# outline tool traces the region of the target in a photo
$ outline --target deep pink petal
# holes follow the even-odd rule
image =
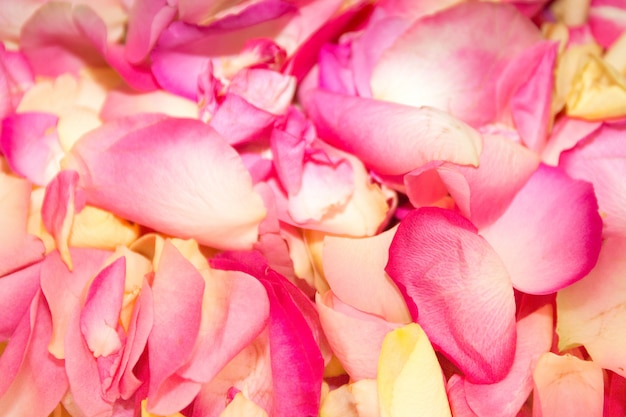
[[[239,156],[212,128],[197,120],[168,118],[162,115],[140,114],[108,123],[84,136],[72,149],[73,160],[68,165],[79,172],[88,203],[102,208],[127,219],[175,236],[195,239],[202,244],[224,249],[234,248],[239,249],[250,247],[257,239],[258,225],[266,213],[261,199],[252,188],[252,181]]]
[[[375,315],[362,312],[338,299],[332,292],[328,291],[324,296],[317,294],[316,303],[319,313],[321,323],[332,350],[350,377],[354,381],[366,378],[375,380],[377,375],[378,360],[383,340],[386,334],[390,331],[401,326],[401,324],[389,322]]]
[[[24,92],[34,84],[34,77],[30,65],[23,54],[18,51],[7,50],[5,45],[1,43],[0,48],[0,118],[4,118],[13,112],[18,106]]]
[[[515,301],[508,273],[502,261],[469,221],[454,212],[437,208],[421,208],[410,213],[402,220],[389,250],[389,260],[386,270],[402,291],[412,316],[424,329],[433,345],[457,365],[470,381],[477,383],[492,383],[502,379],[510,369],[514,357],[516,333],[515,328]]]
[[[538,28],[510,5],[487,2],[464,2],[457,5],[418,20],[389,48],[385,51],[374,70],[371,82],[374,98],[415,106],[429,106],[444,111],[475,127],[494,121],[497,114],[496,83],[499,75],[508,59],[542,39]]]
[[[10,308],[4,308],[0,309],[0,340],[5,341],[10,338],[17,325],[27,312],[36,293],[40,286],[40,276],[41,264],[39,262],[7,275],[0,279],[0,305],[5,306],[10,306]]]
[[[576,147],[561,154],[559,165],[567,174],[574,178],[592,183],[604,224],[603,236],[626,236],[626,185],[624,181],[626,177],[626,144],[623,137],[626,132],[626,123],[618,124],[605,124],[578,143]]]
[[[606,417],[620,417],[626,415],[626,378],[617,374],[609,373],[608,376],[608,386],[605,385],[604,409],[603,416]]]
[[[363,98],[346,96],[313,89],[305,98],[305,107],[316,127],[320,137],[332,145],[357,156],[368,166],[380,173],[390,175],[403,174],[434,160],[441,160],[464,164],[476,164],[482,145],[480,135],[470,127],[445,113],[431,108],[417,108]]]
[[[626,22],[623,16],[625,9],[624,5],[621,1],[607,0],[593,0],[589,9],[588,23],[594,38],[603,48],[608,48],[623,34],[626,27]]]
[[[324,362],[317,339],[320,335],[319,319],[310,300],[292,284],[267,266],[264,259],[257,253],[234,253],[212,260],[212,266],[219,269],[236,269],[254,276],[264,285],[270,302],[270,312],[269,331],[273,388],[273,407],[270,414],[275,416],[316,415],[319,407],[321,384]]]
[[[532,294],[547,294],[558,290],[584,277],[596,264],[601,245],[602,223],[592,185],[586,182],[572,179],[559,169],[541,165],[513,200],[502,216],[489,226],[481,230],[481,234],[492,246],[501,258],[510,274],[513,285],[516,289]]]
[[[167,415],[177,412],[189,404],[200,390],[200,384],[177,375],[177,371],[187,362],[192,354],[199,333],[202,313],[202,302],[205,283],[199,272],[171,243],[166,242],[157,268],[152,287],[154,303],[154,325],[148,340],[150,375],[148,398],[148,411],[158,414]]]
[[[29,330],[28,343],[21,363],[19,372],[12,380],[12,384],[6,391],[0,390],[0,414],[8,416],[26,415],[36,417],[46,417],[53,411],[67,391],[68,383],[63,361],[57,359],[48,352],[48,343],[52,330],[52,320],[44,298],[39,291],[34,298],[29,312],[24,315],[23,324]],[[5,351],[0,360],[4,359]],[[7,375],[3,373],[3,379]]]
[[[0,147],[12,170],[18,174],[27,178],[36,185],[44,186],[59,172],[59,162],[64,153],[61,147],[56,130],[58,118],[54,115],[46,113],[24,113],[20,114],[14,114],[2,120],[0,143]]]

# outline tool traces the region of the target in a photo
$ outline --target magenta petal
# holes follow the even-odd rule
[[[325,92],[320,90],[312,90],[305,97],[305,107],[316,127],[321,138],[332,145],[357,156],[366,164],[381,174],[390,175],[403,174],[434,160],[440,160],[463,164],[477,165],[482,145],[481,137],[477,132],[462,122],[442,111],[426,107],[418,108],[375,100]]]
[[[259,195],[253,190],[251,178],[238,155],[215,130],[198,120],[169,118],[163,115],[141,114],[111,122],[85,135],[72,149],[71,167],[79,172],[88,203],[105,209],[125,218],[165,233],[184,238],[193,238],[202,244],[223,249],[248,249],[257,240],[258,226],[265,215],[265,208]]]
[[[401,222],[389,250],[389,260],[386,270],[402,291],[413,317],[424,329],[433,345],[459,367],[469,381],[477,383],[493,383],[503,378],[509,370],[513,361],[516,337],[515,324],[515,301],[507,270],[497,255],[485,240],[477,234],[476,228],[466,219],[451,211],[435,208],[423,208],[411,212]]]
[[[247,253],[231,253],[212,260],[212,266],[219,269],[240,270],[256,277],[265,287],[270,303],[270,312],[269,331],[273,388],[273,408],[270,415],[280,417],[290,417],[296,415],[307,416],[318,415],[324,362],[316,339],[319,335],[319,319],[310,300],[291,283],[268,267],[264,259],[256,251]]]
[[[148,398],[148,409],[153,413],[167,415],[177,412],[189,404],[200,390],[200,383],[187,380],[177,375],[177,371],[188,361],[196,343],[200,326],[202,311],[202,301],[205,283],[199,272],[172,244],[166,241],[153,282],[154,316],[154,325],[148,340],[150,375]]]
[[[559,169],[541,165],[513,200],[502,216],[491,225],[481,230],[481,233],[501,257],[510,274],[513,285],[516,289],[532,294],[547,294],[558,290],[584,277],[596,265],[601,245],[602,223],[592,185],[586,182],[572,179]]]
[[[56,174],[59,170],[59,161],[64,153],[62,149],[56,132],[57,116],[46,113],[23,113],[21,114],[14,114],[2,120],[0,143],[0,149],[6,158],[12,170],[18,174],[27,178],[36,185],[45,186]]]

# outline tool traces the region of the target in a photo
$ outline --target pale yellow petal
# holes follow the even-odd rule
[[[220,417],[266,417],[268,416],[267,412],[252,401],[248,399],[239,391],[225,409],[220,415]]]
[[[92,247],[104,249],[115,249],[117,246],[128,245],[138,238],[139,234],[139,228],[136,224],[132,224],[118,217],[107,211],[91,206],[85,206],[81,211],[74,216],[74,220],[69,240],[70,246],[81,247]]]
[[[345,384],[340,387],[329,392],[325,397],[321,405],[320,410],[319,417],[380,417],[378,402],[377,385],[376,380],[368,379],[363,379],[351,384]]]
[[[163,416],[151,413],[147,411],[146,406],[147,404],[147,400],[142,400],[141,405],[141,417],[185,417],[183,414],[179,413],[172,414],[167,416]]]
[[[384,339],[378,366],[378,398],[382,417],[450,417],[451,413],[446,393],[442,371],[432,346],[421,326],[416,323],[412,323],[391,332]]]

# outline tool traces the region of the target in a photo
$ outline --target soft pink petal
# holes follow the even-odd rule
[[[567,174],[574,178],[592,183],[604,224],[603,236],[626,236],[626,181],[626,143],[623,139],[626,129],[626,124],[622,123],[604,125],[579,142],[577,146],[561,154],[559,165]]]
[[[558,43],[545,41],[537,44],[525,50],[508,63],[501,76],[497,88],[497,95],[501,101],[500,110],[507,109],[514,124],[519,132],[524,144],[529,148],[537,152],[543,149],[547,140],[548,130],[551,124],[552,100],[555,66],[558,49]]]
[[[37,263],[4,276],[0,280],[0,305],[5,306],[11,306],[11,308],[4,308],[0,309],[0,340],[5,341],[10,338],[17,325],[27,312],[36,293],[40,287],[40,279],[41,263]]]
[[[436,208],[422,208],[409,213],[401,222],[389,250],[389,260],[386,270],[402,291],[412,316],[424,329],[434,346],[443,353],[464,372],[468,380],[477,383],[493,383],[505,377],[514,359],[516,333],[515,328],[515,302],[508,273],[502,261],[469,221],[454,212]]]
[[[479,417],[471,408],[467,402],[465,390],[465,386],[467,382],[463,377],[457,374],[453,374],[449,379],[447,383],[446,389],[453,417]]]
[[[243,165],[239,156],[212,128],[197,120],[168,118],[166,116],[142,114],[108,123],[84,136],[72,149],[72,160],[69,165],[79,172],[88,203],[102,208],[127,219],[182,238],[193,238],[202,244],[224,249],[241,249],[250,247],[257,240],[258,226],[265,215],[265,209],[259,195],[254,192],[250,175]]]
[[[559,157],[562,152],[573,148],[578,142],[598,129],[603,124],[600,122],[592,122],[584,120],[570,118],[565,116],[557,119],[552,131],[548,142],[541,155],[543,162],[549,165],[556,166],[559,162]]]
[[[228,85],[228,92],[242,97],[249,103],[257,108],[272,114],[279,115],[286,114],[292,101],[295,91],[296,86],[294,77],[284,75],[278,72],[262,68],[242,69],[237,73]]]
[[[595,195],[591,184],[570,178],[560,169],[541,165],[515,197],[503,215],[489,226],[480,231],[502,259],[509,272],[514,288],[532,294],[548,294],[569,285],[585,276],[593,267],[597,260],[601,245],[602,220],[599,214]]]
[[[268,130],[276,120],[276,116],[252,105],[242,97],[236,94],[227,93],[224,97],[217,110],[211,119],[210,124],[219,134],[223,136],[230,145],[235,145],[261,138],[266,135]],[[236,124],[237,128],[233,129]]]
[[[351,52],[349,44],[334,45],[332,44],[326,44],[321,49],[319,55],[318,67],[319,73],[317,78],[318,87],[323,90],[336,93],[350,95],[356,95],[356,87],[354,81],[354,77],[350,63],[351,59]]]
[[[154,414],[167,415],[177,412],[189,404],[200,390],[200,383],[186,379],[178,375],[178,371],[191,357],[199,333],[202,313],[202,302],[205,283],[199,272],[172,244],[166,241],[152,285],[154,304],[154,325],[148,340],[150,375],[148,398],[148,410]]]
[[[367,165],[381,174],[392,175],[403,174],[434,160],[441,160],[463,164],[477,164],[482,145],[480,135],[470,127],[445,113],[431,108],[418,108],[383,102],[375,100],[330,93],[319,90],[313,90],[306,95],[305,102],[306,109],[317,129],[320,137],[332,145],[357,156]]]
[[[355,238],[328,236],[324,238],[322,257],[324,275],[335,296],[345,303],[363,312],[379,316],[390,322],[403,323],[409,322],[411,318],[401,294],[396,286],[384,270],[388,260],[389,247],[395,234],[395,228],[372,237],[364,238]]]
[[[467,403],[477,415],[484,416],[515,417],[533,389],[532,371],[537,361],[541,355],[549,351],[552,345],[553,327],[552,304],[546,304],[535,311],[529,312],[517,322],[517,341],[514,362],[509,372],[504,379],[494,384],[486,385],[475,384],[466,381],[464,385]]]
[[[219,269],[237,269],[255,276],[264,286],[270,301],[270,312],[269,331],[273,388],[273,404],[271,416],[316,415],[319,407],[324,362],[318,342],[320,336],[318,316],[309,299],[287,280],[268,267],[263,259],[255,252],[228,255],[212,261],[212,266]]]
[[[451,163],[432,163],[410,173],[404,177],[407,196],[416,207],[434,204],[449,194],[462,214],[469,219],[479,228],[483,227],[493,222],[504,212],[515,196],[539,165],[539,160],[535,153],[513,140],[517,136],[514,132],[503,129],[483,129],[483,150],[478,167],[459,166]]]
[[[139,63],[145,59],[157,41],[159,35],[176,16],[176,8],[169,4],[167,0],[137,0],[133,2],[129,11],[128,22],[128,31],[126,35],[125,50],[125,55],[130,62],[135,63]]]
[[[22,176],[26,177],[36,185],[44,186],[59,172],[59,162],[64,153],[61,147],[56,130],[58,118],[54,115],[46,113],[24,113],[22,114],[14,114],[2,120],[0,143],[0,148],[5,156],[12,170]]]
[[[494,121],[498,111],[496,97],[496,82],[500,73],[510,58],[542,39],[538,28],[510,5],[487,2],[465,2],[418,20],[389,48],[384,52],[373,73],[371,83],[374,98],[415,106],[429,106],[447,112],[473,126],[478,126]]]
[[[338,299],[330,290],[323,296],[317,294],[316,299],[316,304],[319,312],[321,324],[328,339],[331,349],[353,381],[364,379],[375,379],[377,374],[378,359],[384,337],[390,331],[401,326],[397,323],[391,323],[377,316],[362,312]]]
[[[0,391],[0,414],[7,416],[19,416],[46,417],[52,412],[67,391],[68,383],[63,362],[52,356],[48,351],[47,346],[52,330],[51,317],[43,296],[39,291],[34,298],[29,312],[24,315],[23,325],[29,329],[28,344],[21,363],[19,372],[12,381],[11,386],[5,391]],[[7,352],[2,355],[2,360]]]
[[[74,261],[74,269],[70,272],[57,251],[48,254],[42,264],[41,279],[41,286],[51,312],[53,327],[51,339],[49,343],[49,350],[56,357],[61,359],[65,357],[64,348],[64,338],[67,333],[70,320],[80,308],[86,286],[90,279],[92,279],[104,264],[105,260],[110,256],[111,252],[93,249],[84,249],[76,248],[71,250],[71,254]]]
[[[87,344],[95,357],[106,356],[116,353],[122,348],[122,342],[118,335],[119,319],[123,301],[125,274],[125,258],[121,257],[105,268],[95,277],[90,286],[85,303],[81,311],[80,324],[80,330]]]
[[[533,417],[554,417],[567,415],[574,417],[601,416],[603,408],[603,376],[601,367],[593,362],[581,360],[571,355],[559,356],[553,353],[545,353],[539,360],[534,371]]]
[[[18,51],[7,50],[4,44],[0,44],[0,118],[4,118],[13,112],[17,107],[25,91],[34,84],[34,77],[30,65],[23,54]]]

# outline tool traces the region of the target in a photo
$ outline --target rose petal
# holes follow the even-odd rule
[[[437,208],[421,208],[410,213],[402,220],[389,250],[389,260],[386,270],[403,293],[412,316],[424,328],[433,344],[457,365],[470,381],[477,383],[492,383],[502,379],[510,369],[513,360],[515,347],[515,303],[509,275],[502,261],[469,221],[454,212]],[[487,325],[489,332],[481,331]]]

